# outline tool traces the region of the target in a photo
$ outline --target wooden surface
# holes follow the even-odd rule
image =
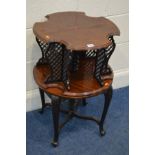
[[[50,73],[50,69],[47,65],[43,65],[35,66],[34,69],[33,74],[34,72],[34,78],[39,87],[43,89],[44,91],[54,95],[63,97],[68,98],[84,98],[98,95],[99,94],[105,90],[107,90],[112,83],[113,77],[113,73],[107,76],[103,76],[102,79],[106,79],[104,81],[105,85],[101,87],[93,76],[93,66],[94,60],[86,60],[82,61],[82,59],[78,71],[73,73],[69,75],[71,89],[68,91],[64,89],[64,86],[62,82],[58,82],[53,84],[45,84],[44,82]]]
[[[119,30],[115,24],[109,20],[103,17],[89,17],[84,14],[86,13],[80,12],[61,12],[52,14],[46,16],[47,20],[48,21],[35,23],[33,27],[33,31],[36,37],[43,41],[47,43],[52,42],[58,42],[64,44],[68,49],[73,50],[87,50],[91,49],[104,48],[108,47],[111,43],[107,38],[111,35],[120,35],[120,31]]]

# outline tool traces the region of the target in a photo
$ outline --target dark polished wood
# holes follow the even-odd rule
[[[101,87],[98,83],[94,77],[93,71],[91,67],[93,67],[93,65],[85,65],[88,63],[93,63],[93,59],[92,62],[89,60],[84,60],[80,62],[79,70],[69,75],[70,83],[70,89],[69,91],[65,89],[64,85],[62,82],[58,82],[53,84],[45,84],[44,82],[46,79],[50,71],[49,67],[47,65],[43,65],[35,66],[34,69],[33,74],[34,72],[34,78],[36,82],[39,86],[42,89],[46,92],[53,95],[66,98],[76,98],[74,99],[82,98],[80,99],[98,95],[106,90],[111,86],[113,79],[113,71],[111,74],[102,76],[102,80],[104,80],[104,85]]]
[[[111,86],[103,92],[105,99],[103,111],[100,119],[93,116],[82,115],[75,110],[76,107],[76,110],[80,102],[78,102],[74,99],[69,99],[68,110],[64,109],[61,109],[60,106],[61,102],[65,99],[60,98],[62,97],[54,96],[50,97],[51,99],[51,104],[49,103],[45,103],[45,106],[43,103],[43,109],[46,106],[51,106],[52,108],[53,121],[54,129],[54,134],[52,142],[51,142],[54,147],[58,146],[59,133],[62,128],[63,128],[66,123],[70,121],[73,117],[80,118],[78,119],[90,120],[98,124],[99,126],[99,131],[101,136],[103,136],[105,135],[105,131],[103,127],[106,116],[108,111],[112,96],[112,92],[113,92],[112,86]],[[66,114],[64,121],[65,122],[59,123],[59,116],[60,112]],[[84,102],[85,102],[85,98],[81,100]],[[39,94],[42,95],[42,94],[43,93]]]
[[[82,103],[85,107],[87,104],[86,99],[84,99],[86,98],[82,99]]]
[[[83,60],[80,65],[78,71],[73,72],[70,76],[71,84],[70,91],[66,90],[62,82],[55,83],[54,87],[48,87],[48,84],[43,83],[47,77],[48,73],[50,72],[49,69],[48,65],[38,65],[34,67],[34,74],[35,80],[39,86],[40,93],[42,102],[42,112],[46,105],[48,106],[52,106],[52,110],[54,127],[54,137],[52,143],[53,147],[58,145],[59,132],[63,127],[66,123],[74,117],[81,118],[79,119],[91,120],[97,123],[99,126],[100,135],[103,136],[105,133],[103,126],[110,103],[112,95],[112,86],[111,86],[113,79],[113,72],[109,65],[109,67],[112,71],[107,75],[102,76],[102,80],[104,81],[104,85],[100,86],[96,80],[93,73],[93,65],[85,65],[89,62],[89,63],[93,63],[94,62],[89,59],[90,60]],[[79,104],[76,100],[77,99],[82,99],[82,104],[86,106],[86,98],[98,95],[98,94],[103,93],[105,97],[105,102],[103,112],[101,118],[101,119],[96,118],[92,116],[84,116],[76,112],[75,108],[73,108]],[[69,105],[68,110],[60,109],[61,99],[69,99]],[[67,114],[65,121],[63,123],[59,124],[59,113],[61,112]],[[51,104],[47,103],[48,104],[45,103],[44,92],[46,92],[51,99]],[[52,95],[51,97],[49,96]]]
[[[59,121],[60,107],[61,99],[59,97],[55,97],[54,101],[53,99],[52,102],[52,110],[53,120],[54,130],[54,134],[53,141],[51,142],[53,146],[57,147],[56,146],[58,145],[59,131]]]
[[[42,107],[40,111],[40,113],[43,113],[43,111],[46,105],[45,102],[45,97],[44,92],[40,87],[39,90],[41,99]]]
[[[60,12],[58,13],[50,14],[46,16],[47,20],[43,22],[35,23],[33,27],[33,31],[35,35],[42,52],[42,58],[40,58],[33,70],[34,78],[39,88],[42,103],[42,107],[41,112],[43,112],[45,106],[51,106],[52,108],[54,131],[53,142],[52,140],[53,147],[58,145],[59,132],[66,123],[74,117],[82,119],[89,120],[96,122],[99,126],[100,135],[103,136],[105,133],[103,126],[110,103],[112,96],[112,89],[113,73],[112,69],[108,64],[110,58],[115,48],[115,44],[113,36],[121,34],[117,26],[111,21],[103,17],[88,17],[85,13],[81,12]],[[82,101],[82,105],[87,106],[86,98],[96,96],[103,93],[105,97],[105,102],[101,118],[100,119],[90,116],[84,116],[80,114],[76,111],[78,104],[77,100]],[[69,100],[68,111],[60,108],[61,101],[67,99]],[[67,114],[64,122],[60,124],[59,121],[59,113],[61,112]],[[44,92],[51,98],[51,103],[45,103],[45,99]]]
[[[105,132],[103,128],[103,125],[107,114],[108,110],[112,97],[113,90],[111,85],[109,88],[110,89],[108,89],[104,92],[105,100],[103,111],[99,125],[100,133],[101,137],[102,136],[106,133]]]

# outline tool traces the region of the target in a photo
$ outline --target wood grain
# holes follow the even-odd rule
[[[120,35],[120,32],[118,28],[114,23],[107,19],[103,17],[92,17],[86,16],[84,12],[61,12],[57,13],[54,13],[46,16],[47,20],[48,21],[35,23],[33,27],[33,31],[36,37],[43,41],[47,43],[52,42],[57,42],[61,43],[65,45],[67,49],[74,50],[88,50],[93,49],[104,48],[108,47],[111,43],[108,38],[110,37],[108,36]]]
[[[56,82],[53,84],[45,84],[44,82],[48,76],[50,72],[50,68],[46,65],[42,65],[36,66],[34,68],[33,75],[34,73],[34,78],[39,87],[43,89],[47,93],[62,97],[67,98],[84,98],[88,97],[95,96],[103,92],[108,89],[111,85],[113,80],[113,71],[110,75],[102,76],[102,78],[104,81],[104,86],[101,87],[98,83],[94,77],[93,72],[93,67],[91,70],[86,63],[89,63],[88,60],[81,61],[79,69],[79,70],[75,72],[69,74],[70,84],[70,88],[71,88],[68,92],[64,87],[64,86],[62,82]]]

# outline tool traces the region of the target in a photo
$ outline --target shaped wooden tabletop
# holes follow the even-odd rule
[[[111,43],[111,42],[108,38],[109,36],[120,35],[120,31],[119,30],[115,24],[109,20],[103,17],[89,17],[84,14],[86,13],[80,12],[61,12],[52,14],[46,16],[47,20],[47,21],[42,22],[38,22],[34,24],[33,29],[35,36],[46,43],[54,42],[58,42],[63,44],[65,45],[67,49],[74,50],[87,50],[100,48],[104,48],[108,47]]]

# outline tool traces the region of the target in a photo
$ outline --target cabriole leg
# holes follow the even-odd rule
[[[112,97],[112,91],[113,93],[112,85],[104,94],[105,98],[105,102],[103,111],[99,125],[99,128],[101,136],[102,136],[106,133],[105,132],[103,128],[103,125],[107,114],[108,110]]]
[[[43,113],[45,106],[45,97],[44,92],[40,87],[39,90],[41,99],[42,107],[40,111],[40,113]]]
[[[52,144],[55,148],[58,144],[59,132],[59,120],[60,106],[61,99],[58,97],[54,97],[54,99],[52,99],[52,109],[53,121],[54,131],[54,135],[52,143]]]
[[[86,106],[87,104],[85,97],[83,100],[82,98],[82,102],[83,106]]]

